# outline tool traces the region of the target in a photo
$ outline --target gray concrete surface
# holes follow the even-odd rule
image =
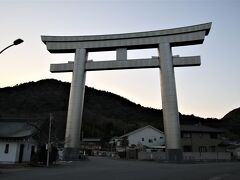
[[[67,121],[65,137],[65,142],[64,147],[67,148],[76,148],[76,149],[80,148],[80,133],[82,121],[82,117],[84,101],[85,83],[86,76],[85,65],[87,58],[87,54],[86,49],[77,49],[75,53],[75,61],[70,92],[68,110]],[[64,156],[69,156],[65,154],[64,154]]]
[[[144,59],[130,59],[132,60],[122,59],[117,61],[115,60],[95,61],[89,61],[91,60],[86,61],[85,71],[89,71],[108,70],[133,69],[150,68],[161,68],[160,65],[160,61],[158,56],[153,56],[152,58]],[[201,63],[200,56],[179,57],[173,57],[175,56],[172,57],[173,61],[173,66],[176,67],[199,66],[200,66]],[[69,72],[73,72],[74,64],[73,60],[68,62],[69,63],[51,64],[50,66],[50,70],[52,73]]]
[[[190,164],[171,164],[154,162],[144,161],[113,160],[105,158],[91,158],[90,161],[81,161],[77,162],[67,163],[50,168],[23,168],[15,170],[7,171],[3,171],[0,174],[0,179],[3,180],[62,180],[75,180],[79,179],[84,180],[131,180],[162,180],[160,179],[167,180],[240,180],[240,162],[230,162],[212,163]]]
[[[191,26],[169,29],[152,31],[131,33],[117,34],[100,35],[80,36],[41,36],[42,41],[46,44],[48,51],[52,53],[75,53],[75,50],[83,48],[88,50],[88,52],[103,51],[115,50],[119,48],[135,49],[148,48],[157,48],[159,44],[169,42],[172,47],[199,44],[203,43],[205,37],[209,32],[211,27],[211,23],[205,23]]]
[[[181,151],[180,128],[179,117],[177,99],[175,79],[174,69],[173,67],[172,52],[171,47],[169,43],[161,43],[163,44],[159,44],[159,48],[158,48],[160,60],[160,67],[161,89],[162,103],[164,131],[166,140],[166,148],[167,156],[168,160],[175,161],[181,161],[183,157],[182,150]]]

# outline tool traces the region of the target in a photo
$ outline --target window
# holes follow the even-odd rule
[[[207,147],[205,146],[199,146],[199,152],[207,152]]]
[[[217,139],[218,138],[218,134],[216,133],[211,133],[210,136],[211,139]]]
[[[192,152],[192,146],[186,145],[187,146],[183,146],[183,151],[186,152]]]
[[[154,141],[156,141],[156,138],[154,138]]]
[[[160,139],[163,139],[163,137],[160,137]]]
[[[5,151],[3,151],[7,154],[9,151],[9,144],[6,144],[5,147]]]
[[[211,153],[212,152],[216,152],[216,146],[210,146]]]
[[[191,138],[192,137],[191,133],[182,133],[182,138]]]
[[[144,141],[144,138],[142,138],[142,141]]]
[[[150,138],[148,142],[151,143],[154,141],[151,139]]]

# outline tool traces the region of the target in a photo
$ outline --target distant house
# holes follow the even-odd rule
[[[148,126],[143,127],[128,133],[123,135],[118,138],[121,140],[122,140],[126,139],[128,142],[128,146],[136,146],[138,145],[145,146],[149,147],[162,146],[165,144],[165,136],[163,132],[157,129],[150,125],[146,125]],[[121,146],[121,144],[120,145],[118,141],[117,143],[117,146]],[[124,142],[122,141],[119,142],[122,143]]]
[[[224,131],[217,129],[201,125],[202,124],[197,124],[195,125],[181,125],[181,142],[183,149],[184,152],[223,152],[227,149],[225,147],[221,146],[222,139],[222,135]]]
[[[237,160],[235,159],[240,160],[240,141],[238,140],[232,140],[226,139],[220,144],[225,147],[226,147],[226,151],[231,153],[231,158]]]
[[[165,136],[163,132],[157,129],[150,125],[147,125],[147,126],[140,128],[128,133],[123,135],[118,138],[115,137],[110,140],[111,149],[116,149],[117,155],[121,158],[134,159],[138,159],[138,153],[141,149],[145,149],[149,148],[150,149],[155,148],[164,149],[165,147]]]
[[[94,153],[94,151],[98,151],[102,149],[102,142],[100,138],[83,138],[81,142],[81,146],[82,148],[85,152],[86,153],[89,155],[93,155]]]
[[[12,120],[0,120],[0,163],[7,163],[11,164],[16,163],[29,162],[31,158],[31,156],[35,151],[37,147],[37,143],[33,140],[32,136],[36,133],[37,129],[30,125],[25,121],[20,120],[16,120],[10,119]]]
[[[235,159],[240,160],[240,144],[236,145],[238,144],[234,145],[231,145],[227,146],[227,151],[230,152],[231,152],[232,158],[233,159]]]

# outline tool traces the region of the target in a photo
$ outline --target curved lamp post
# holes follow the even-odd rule
[[[7,49],[15,45],[18,45],[22,43],[23,42],[25,42],[21,39],[17,39],[13,42],[14,43],[10,45],[3,49],[0,53],[0,54],[6,50]]]

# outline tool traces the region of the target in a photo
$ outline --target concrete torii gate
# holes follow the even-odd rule
[[[183,157],[181,144],[180,141],[180,129],[176,90],[174,71],[174,67],[191,66],[196,66],[200,65],[200,56],[184,57],[172,57],[172,47],[189,45],[202,44],[206,35],[208,35],[211,27],[211,23],[207,23],[197,25],[172,29],[143,32],[120,34],[103,35],[81,36],[41,36],[42,40],[47,45],[47,50],[51,53],[75,53],[75,61],[61,64],[51,64],[50,71],[54,73],[59,72],[73,72],[70,94],[65,139],[65,159],[74,159],[78,158],[80,143],[80,132],[81,128],[84,96],[86,71],[107,70],[129,69],[144,68],[160,68],[162,104],[164,121],[164,130],[166,138],[166,149],[167,159],[170,161],[181,161]],[[149,59],[136,59],[128,61],[127,56],[127,49],[144,49],[146,48],[158,48],[159,57],[153,57]],[[87,61],[88,52],[105,51],[111,51],[116,49],[117,55],[116,60],[110,61],[100,61],[96,62],[92,61]]]

